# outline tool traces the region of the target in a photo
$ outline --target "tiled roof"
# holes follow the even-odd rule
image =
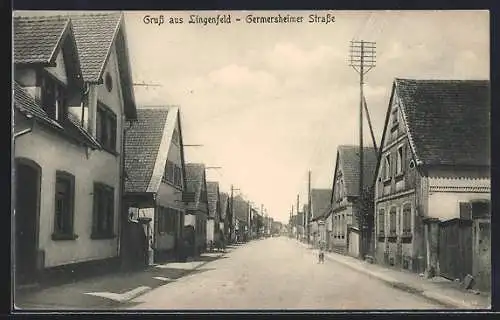
[[[185,165],[186,177],[186,193],[193,195],[193,201],[186,201],[188,202],[187,206],[189,210],[196,210],[199,208],[200,196],[201,198],[202,185],[204,181],[205,172],[205,168],[204,164],[189,163]]]
[[[214,218],[216,217],[217,209],[217,202],[219,199],[219,186],[218,182],[207,182],[207,196],[208,200],[209,216]]]
[[[56,121],[49,117],[49,116],[42,107],[40,102],[29,94],[21,85],[14,81],[14,102],[15,106],[19,111],[25,115],[34,117],[48,125],[52,126],[56,128],[62,129],[62,126]]]
[[[331,196],[332,192],[330,189],[312,189],[311,192],[311,215],[312,215],[311,219],[314,220],[324,215],[327,211],[330,205]]]
[[[114,39],[121,20],[122,14],[119,12],[106,12],[108,13],[76,14],[68,14],[72,22],[78,49],[80,56],[81,66],[84,80],[93,82],[98,81],[107,58],[110,47]]]
[[[220,192],[220,198],[221,214],[221,218],[224,219],[225,219],[226,216],[229,199],[229,195],[226,193],[222,192],[221,194]]]
[[[490,166],[490,83],[486,80],[421,80],[395,79],[395,85],[397,96],[401,99],[403,113],[412,145],[416,154],[416,158],[425,165],[471,165]]]
[[[233,198],[234,212],[234,216],[240,220],[243,221],[248,221],[248,202],[244,200],[240,195],[237,196]]]
[[[54,53],[68,25],[69,21],[68,17],[54,16],[44,16],[40,17],[34,16],[16,16],[13,20],[13,59],[15,63],[48,63],[55,58]]]
[[[169,112],[169,108],[139,108],[137,111],[137,121],[125,132],[125,168],[126,172],[125,187],[126,192],[137,193],[146,192],[152,176],[158,153],[164,134],[164,130],[166,126],[167,116]]]
[[[343,175],[343,179],[345,188],[346,196],[358,196],[359,194],[360,159],[359,150],[360,150],[359,146],[347,145],[338,146],[338,162]],[[363,147],[363,184],[365,189],[372,185],[377,164],[377,150],[372,147]]]
[[[68,113],[67,121],[59,122],[49,117],[49,116],[42,107],[42,103],[30,95],[21,85],[14,81],[14,104],[15,108],[28,118],[33,118],[43,124],[48,126],[69,137],[94,149],[100,149],[101,147],[99,143],[83,128],[78,120],[70,113]]]

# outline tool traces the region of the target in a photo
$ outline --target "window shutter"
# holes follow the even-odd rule
[[[471,205],[470,203],[466,202],[460,202],[460,219],[469,220],[472,218]]]
[[[108,220],[108,229],[105,231],[109,231],[111,233],[113,232],[114,228],[113,224],[114,222],[114,189],[111,188],[109,191],[108,196],[108,210],[107,217],[106,217]]]
[[[381,170],[381,176],[382,180],[385,180],[386,163],[385,156],[382,157],[380,172]]]
[[[402,148],[402,171],[403,173],[407,171],[407,160],[406,162],[407,156],[407,146],[405,143]]]
[[[101,143],[103,142],[102,137],[102,121],[103,121],[102,117],[102,113],[100,108],[98,108],[96,115],[96,136],[97,140]]]
[[[92,225],[93,233],[96,233],[98,230],[98,224],[99,210],[99,190],[97,185],[94,185],[93,200],[93,216]]]
[[[117,133],[116,135],[117,127],[117,121],[115,117],[111,116],[110,119],[110,128],[111,132],[110,137],[110,145],[112,149],[112,150],[116,150],[116,145]]]

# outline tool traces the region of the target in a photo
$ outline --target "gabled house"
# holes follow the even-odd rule
[[[342,145],[337,148],[336,162],[333,183],[333,191],[331,194],[331,214],[333,225],[332,250],[338,253],[347,254],[358,257],[360,252],[361,241],[360,224],[359,217],[363,210],[359,195],[360,175],[360,147],[352,145]],[[370,195],[371,185],[373,184],[374,174],[377,163],[377,150],[371,147],[363,147],[363,189],[367,191],[366,194]],[[364,212],[371,218],[373,212]],[[365,199],[365,201],[373,202],[372,198]]]
[[[193,246],[194,253],[197,254],[204,252],[206,248],[207,230],[207,220],[209,212],[206,175],[205,164],[189,163],[186,166],[186,190],[183,195],[183,200],[186,206],[186,213],[184,225],[186,232],[193,232],[191,237],[189,240]]]
[[[307,213],[307,205],[302,206],[304,207],[302,212],[299,211],[296,216],[296,231],[297,239],[304,241],[306,240],[305,225],[306,227],[306,217],[304,213],[304,212]]]
[[[208,181],[207,184],[208,210],[209,209],[207,220],[207,226],[206,228],[207,232],[206,237],[207,245],[218,240],[219,230],[219,226],[221,207],[221,203],[219,190],[219,186],[218,182]]]
[[[123,256],[127,263],[143,263],[144,259],[137,259],[137,255],[145,254],[144,250],[148,250],[149,264],[169,258],[178,257],[178,251],[182,236],[185,209],[182,200],[182,193],[185,188],[185,169],[182,132],[179,108],[174,106],[157,106],[153,107],[142,107],[137,110],[137,121],[127,129],[125,143],[125,184],[124,207],[128,217],[127,222],[123,228],[124,233]],[[146,235],[148,243],[146,247],[137,245],[144,243],[142,237]],[[140,224],[142,218],[147,218],[147,223]]]
[[[13,25],[13,54],[14,72],[13,95],[14,143],[13,147],[14,163],[16,252],[17,280],[23,282],[23,276],[34,276],[39,271],[57,270],[75,272],[82,267],[97,266],[101,272],[104,266],[114,266],[119,262],[123,155],[123,132],[127,122],[136,119],[136,113],[123,17],[120,13],[62,16],[58,15],[32,16],[24,13],[15,15]]]
[[[312,244],[315,246],[319,246],[321,240],[322,241],[326,242],[325,223],[325,217],[329,211],[331,195],[332,193],[330,189],[311,189],[311,204],[310,215],[311,219],[310,228],[310,233],[312,236]]]
[[[236,222],[235,232],[237,237],[237,241],[246,241],[249,230],[250,225],[249,224],[249,205],[248,201],[244,200],[242,196],[238,195],[233,198],[233,207],[234,207],[233,211]]]
[[[220,213],[219,224],[219,228],[224,235],[225,240],[228,241],[230,223],[228,220],[230,216],[230,214],[228,214],[230,210],[229,203],[229,196],[226,192],[221,192],[220,195]]]
[[[418,272],[426,271],[429,276],[437,274],[454,279],[462,279],[466,273],[473,275],[478,283],[489,284],[490,264],[488,260],[490,253],[490,214],[489,210],[490,192],[490,137],[489,132],[490,110],[490,83],[485,80],[427,80],[395,79],[387,112],[375,179],[376,241],[376,255],[378,261]]]

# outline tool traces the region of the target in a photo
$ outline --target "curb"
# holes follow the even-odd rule
[[[450,308],[467,309],[483,309],[483,308],[470,304],[465,301],[458,301],[445,295],[429,291],[427,291],[417,288],[414,286],[404,283],[383,275],[365,269],[361,267],[355,266],[349,263],[342,261],[336,259],[330,255],[327,255],[327,258],[357,271],[365,274],[371,277],[386,283],[394,288],[417,295],[419,295],[431,301]]]

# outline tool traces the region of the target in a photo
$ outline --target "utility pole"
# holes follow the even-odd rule
[[[311,170],[309,170],[308,175],[308,199],[307,218],[306,222],[307,224],[307,243],[311,242],[310,241],[310,230],[309,223],[311,216]]]
[[[230,212],[230,227],[229,238],[232,239],[232,235],[234,234],[234,227],[235,229],[234,222],[234,197],[233,195],[234,191],[238,190],[240,190],[233,187],[235,186],[231,185],[230,204],[231,209]]]
[[[297,218],[298,220],[299,216],[298,214],[300,206],[299,205],[299,194],[297,194]],[[302,213],[302,225],[304,224],[303,219],[304,219],[303,216],[304,218],[304,213]],[[297,230],[298,232],[298,227]]]
[[[351,41],[350,50],[350,65],[360,76],[359,80],[360,92],[359,121],[359,137],[360,141],[359,150],[360,162],[359,191],[358,202],[359,208],[358,213],[358,221],[361,232],[361,238],[359,252],[359,258],[364,259],[367,237],[366,226],[366,213],[362,208],[364,190],[363,177],[364,173],[363,136],[363,110],[365,106],[365,100],[363,91],[364,79],[365,74],[369,72],[375,65],[375,54],[376,42],[360,41]]]

